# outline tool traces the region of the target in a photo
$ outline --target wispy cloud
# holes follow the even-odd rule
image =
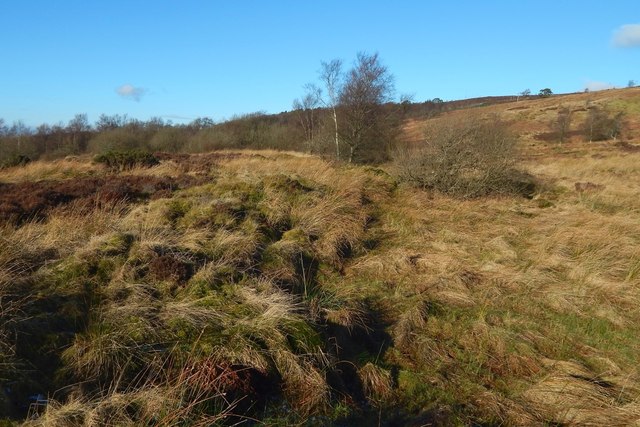
[[[627,24],[621,26],[615,30],[612,41],[614,46],[619,47],[625,48],[632,47],[640,47],[640,24]]]
[[[138,102],[142,99],[142,98],[147,92],[147,90],[141,87],[136,87],[130,84],[124,84],[116,89],[116,93],[122,97],[126,99],[132,100]]]
[[[189,117],[178,115],[172,114],[168,114],[167,115],[163,115],[159,116],[162,117],[164,119],[171,119],[187,121],[191,121],[195,119],[194,117]]]
[[[616,88],[613,84],[605,82],[595,81],[587,81],[584,85],[584,89],[588,90],[589,91],[597,91],[611,89]]]

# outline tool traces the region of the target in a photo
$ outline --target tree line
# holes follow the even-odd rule
[[[100,154],[111,151],[133,150],[179,152],[200,152],[218,149],[267,148],[286,150],[302,150],[351,162],[376,162],[388,159],[388,150],[399,134],[401,121],[411,110],[412,103],[406,100],[400,104],[392,102],[394,93],[393,77],[377,54],[359,53],[352,68],[345,71],[341,60],[323,61],[319,79],[322,87],[314,84],[306,85],[304,97],[294,102],[293,111],[269,115],[259,112],[235,116],[222,123],[206,117],[198,118],[187,124],[174,124],[157,117],[143,121],[123,115],[101,115],[95,123],[90,123],[86,114],[78,114],[66,123],[44,124],[32,128],[19,121],[9,125],[0,118],[0,167],[40,158],[49,159],[84,154]],[[419,104],[423,109],[442,104],[441,100]]]
[[[78,114],[66,124],[62,123],[53,125],[43,124],[35,128],[30,128],[20,121],[9,125],[0,118],[0,165],[6,165],[26,159],[50,159],[83,154],[99,154],[111,151],[132,150],[178,152],[199,152],[229,148],[257,148],[296,149],[302,133],[291,114],[284,113],[273,115],[268,115],[262,112],[238,115],[225,122],[218,122],[206,117],[198,118],[187,124],[175,124],[158,117],[143,121],[122,115],[101,115],[95,123],[91,124],[85,114]]]
[[[514,101],[512,96],[478,98],[446,102],[437,97],[417,104],[408,95],[395,99],[394,77],[377,54],[360,52],[349,68],[340,59],[321,62],[316,82],[305,85],[303,94],[293,101],[292,111],[269,115],[259,112],[235,116],[226,121],[218,122],[206,117],[198,118],[187,124],[175,124],[158,117],[143,121],[123,115],[101,115],[95,123],[90,123],[86,114],[78,114],[66,123],[44,124],[32,129],[20,121],[8,125],[0,117],[0,167],[42,158],[47,159],[84,154],[101,154],[111,151],[140,150],[150,152],[160,151],[193,153],[221,149],[272,149],[305,151],[346,162],[373,163],[387,160],[401,133],[401,125],[408,118],[433,117],[450,110]],[[585,123],[580,129],[588,140],[616,138],[622,126],[623,116],[590,106]],[[568,136],[574,112],[562,107],[551,126],[561,142]],[[552,93],[550,89],[543,89],[538,96],[547,96]],[[519,96],[529,97],[531,91],[525,90]]]

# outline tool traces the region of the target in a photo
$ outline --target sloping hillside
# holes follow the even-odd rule
[[[556,147],[543,142],[555,142],[552,134],[552,122],[557,119],[558,111],[564,107],[572,112],[569,142],[578,142],[584,140],[584,135],[580,135],[580,129],[586,119],[589,109],[595,108],[602,108],[615,113],[620,112],[624,113],[624,130],[621,136],[622,140],[634,143],[640,142],[640,87],[634,88],[616,89],[587,93],[581,93],[557,95],[545,98],[531,96],[510,102],[491,103],[487,105],[479,104],[466,108],[459,108],[442,114],[434,119],[424,118],[416,118],[408,120],[404,127],[406,140],[415,143],[419,142],[425,138],[424,131],[425,126],[428,121],[451,117],[461,119],[471,114],[485,115],[494,114],[500,115],[503,119],[512,123],[514,131],[518,133],[524,147],[529,147],[529,153]]]

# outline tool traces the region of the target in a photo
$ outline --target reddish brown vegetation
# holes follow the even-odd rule
[[[149,272],[152,277],[161,280],[169,280],[183,285],[193,274],[194,268],[192,264],[176,258],[170,255],[161,255],[152,260],[149,266]]]
[[[630,152],[639,152],[640,150],[640,145],[635,145],[625,141],[620,141],[616,143],[616,147],[618,147],[621,151]]]
[[[109,204],[119,200],[135,201],[150,198],[170,197],[172,192],[178,189],[200,184],[204,181],[185,174],[175,179],[165,177],[143,176],[110,176],[106,178],[82,178],[60,181],[23,182],[14,184],[0,183],[0,223],[5,222],[21,223],[30,219],[44,219],[53,208],[66,205],[73,202],[76,207],[91,207]]]
[[[533,138],[538,141],[550,142],[554,142],[558,141],[558,133],[554,131],[555,132],[544,132],[533,134]],[[581,131],[577,130],[573,130],[569,131],[566,131],[565,137],[568,141],[575,137],[576,138],[581,135]]]
[[[188,373],[188,381],[196,388],[214,393],[220,393],[231,394],[232,397],[250,395],[254,395],[264,387],[263,383],[267,380],[264,373],[248,367],[237,365],[232,365],[226,362],[217,362],[211,359],[204,359],[189,365],[184,368],[185,372]]]

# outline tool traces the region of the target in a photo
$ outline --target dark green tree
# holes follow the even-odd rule
[[[539,96],[542,97],[549,97],[553,95],[553,93],[551,89],[549,88],[544,88],[539,91]]]

